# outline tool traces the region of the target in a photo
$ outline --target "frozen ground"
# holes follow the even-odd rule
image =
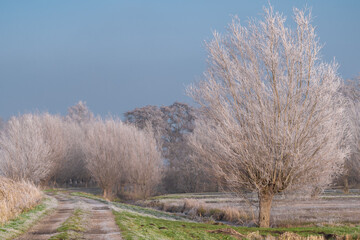
[[[275,226],[287,226],[302,225],[308,223],[322,224],[327,223],[331,224],[344,223],[360,223],[360,194],[358,190],[354,190],[349,194],[344,194],[340,191],[333,190],[329,190],[315,199],[304,197],[300,195],[276,196],[274,199],[271,211],[271,223]],[[223,193],[206,193],[202,194],[186,194],[166,195],[153,201],[159,201],[168,205],[180,205],[184,204],[184,199],[195,199],[202,206],[207,209],[212,208],[220,208],[234,207],[239,209],[249,216],[249,221],[256,219],[258,213],[256,197],[247,195],[246,199],[237,197],[231,194]]]
[[[36,224],[27,232],[18,238],[16,240],[37,240],[53,238],[56,239],[64,239],[56,237],[58,233],[58,229],[73,213],[75,209],[79,208],[89,211],[87,219],[81,219],[82,221],[86,221],[86,229],[81,238],[76,238],[76,239],[99,240],[118,240],[122,239],[119,229],[115,222],[112,210],[108,205],[98,201],[86,198],[76,196],[72,196],[67,193],[60,193],[53,196],[57,199],[59,204],[55,210]]]

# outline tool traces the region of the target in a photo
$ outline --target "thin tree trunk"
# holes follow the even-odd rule
[[[348,180],[347,176],[344,176],[344,186],[343,190],[345,194],[349,194],[349,187]]]
[[[259,227],[263,227],[268,228],[270,225],[270,214],[271,206],[273,198],[273,194],[270,193],[265,191],[261,191],[263,192],[259,192]]]
[[[105,187],[104,190],[103,197],[108,200],[112,200],[113,199],[112,188],[113,187]]]

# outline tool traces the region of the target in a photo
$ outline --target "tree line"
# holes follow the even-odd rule
[[[187,136],[193,131],[195,118],[195,110],[187,104],[177,102],[172,105],[159,108],[155,106],[148,106],[125,113],[125,122],[115,117],[103,118],[94,116],[83,101],[79,103],[69,108],[67,116],[53,115],[46,113],[27,114],[11,117],[2,127],[0,137],[0,174],[14,180],[27,180],[39,185],[48,186],[84,186],[97,185],[103,189],[105,198],[112,198],[116,195],[128,199],[146,198],[156,193],[215,191],[218,187],[191,159],[190,149],[186,141]]]

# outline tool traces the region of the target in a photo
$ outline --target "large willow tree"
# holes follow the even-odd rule
[[[342,164],[347,151],[342,145],[346,137],[346,120],[344,112],[344,101],[338,91],[342,82],[337,73],[337,65],[333,63],[329,64],[322,61],[319,54],[321,47],[311,22],[311,14],[306,11],[294,10],[294,28],[285,27],[286,18],[270,9],[265,9],[264,19],[260,21],[250,21],[246,28],[235,18],[224,35],[214,32],[214,39],[207,43],[209,67],[204,80],[189,88],[190,95],[202,106],[203,114],[197,121],[196,127],[191,139],[192,147],[209,162],[218,176],[225,181],[228,188],[238,191],[245,189],[258,192],[259,201],[259,227],[268,227],[270,223],[270,212],[273,196],[283,191],[300,187],[323,186],[329,183]]]

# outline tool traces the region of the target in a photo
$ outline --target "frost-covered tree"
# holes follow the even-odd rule
[[[90,181],[91,177],[85,165],[85,156],[84,151],[82,148],[82,142],[84,141],[84,137],[85,125],[94,119],[94,115],[89,109],[86,104],[86,102],[80,101],[77,104],[68,108],[68,113],[65,118],[64,125],[65,136],[66,138],[67,150],[66,154],[64,158],[61,162],[61,165],[53,179],[58,183],[70,183],[68,182],[86,184]]]
[[[350,148],[351,152],[345,162],[343,175],[342,176],[344,188],[345,193],[349,191],[349,184],[356,184],[360,182],[360,77],[350,80],[346,81],[341,90],[347,100],[347,114],[349,118],[351,136],[350,143]]]
[[[166,192],[191,192],[209,190],[214,191],[214,184],[208,184],[212,181],[208,174],[193,161],[191,148],[187,145],[187,137],[194,129],[194,123],[197,110],[185,103],[176,102],[171,105],[159,107],[155,106],[146,106],[141,108],[137,108],[124,114],[127,122],[132,123],[141,129],[145,128],[147,124],[150,124],[154,130],[158,145],[161,150],[165,165],[165,170],[163,182],[163,187]]]
[[[189,93],[202,107],[202,116],[196,122],[196,126],[191,140],[193,148],[205,159],[210,162],[219,177],[225,180],[228,188],[238,191],[245,189],[258,192],[259,202],[259,227],[269,227],[271,206],[274,195],[287,190],[310,187],[314,185],[323,186],[331,182],[332,176],[340,170],[348,151],[343,145],[343,141],[347,139],[347,121],[344,111],[344,100],[339,92],[342,80],[337,76],[337,65],[333,63],[329,64],[322,61],[319,54],[321,46],[315,33],[315,29],[311,24],[311,14],[306,11],[294,10],[295,28],[285,26],[286,18],[270,9],[265,9],[264,20],[252,20],[247,27],[241,25],[239,20],[235,18],[224,35],[215,32],[213,40],[207,43],[209,57],[208,62],[209,67],[204,80],[189,88]]]
[[[61,117],[52,115],[47,113],[43,114],[27,114],[17,117],[12,117],[6,124],[0,135],[0,174],[15,180],[28,180],[37,184],[41,183],[45,183],[54,175],[58,168],[61,160],[62,160],[66,151],[66,146],[64,136],[63,122]]]
[[[64,130],[64,134],[66,147],[66,152],[61,160],[60,165],[55,174],[53,178],[53,181],[58,184],[74,184],[79,185],[79,184],[87,186],[91,179],[90,173],[88,171],[86,167],[85,155],[83,147],[83,144],[85,136],[85,129],[84,125],[78,123],[73,121],[63,121]]]
[[[161,155],[157,148],[154,137],[149,133],[139,130],[134,126],[125,124],[119,120],[111,119],[104,120],[98,119],[90,122],[86,127],[86,135],[84,143],[84,148],[86,156],[87,167],[91,174],[96,180],[99,185],[104,191],[104,198],[112,198],[116,187],[120,184],[125,185],[129,188],[136,188],[137,191],[141,191],[144,197],[152,193],[154,187],[157,183],[161,176]]]
[[[147,106],[139,108],[129,111],[124,114],[125,120],[128,123],[130,123],[134,125],[140,129],[144,129],[150,124],[154,132],[155,137],[159,148],[162,148],[163,141],[163,137],[166,131],[167,125],[168,125],[165,119],[165,115],[164,114],[159,107],[151,105],[147,105]]]
[[[88,122],[94,118],[94,116],[92,112],[89,109],[86,104],[86,102],[80,101],[77,104],[68,108],[68,113],[66,117],[67,120],[73,121],[79,123],[79,124]]]

